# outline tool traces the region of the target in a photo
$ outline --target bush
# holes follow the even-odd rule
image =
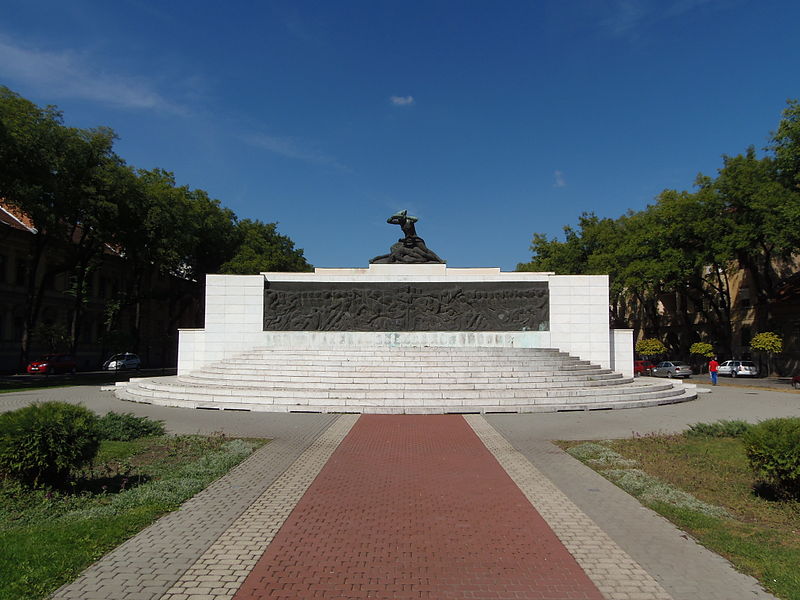
[[[0,414],[0,472],[30,486],[36,487],[65,485],[72,469],[79,468],[91,462],[97,454],[99,444],[98,419],[96,415],[84,407],[58,402],[47,402],[34,404],[14,411]]]
[[[742,420],[721,420],[713,423],[697,423],[690,426],[686,433],[687,437],[715,437],[719,438],[724,437],[728,437],[737,438],[741,437],[754,426]]]
[[[800,495],[800,418],[778,418],[764,421],[752,427],[743,439],[747,456],[751,466],[757,475],[781,492],[794,496]]]
[[[146,417],[138,417],[130,413],[118,413],[110,412],[99,419],[98,424],[101,439],[117,441],[129,441],[143,437],[163,435],[165,432],[163,422],[152,420]]]
[[[692,344],[689,350],[690,354],[695,355],[706,358],[710,358],[714,356],[714,350],[712,345],[708,343],[702,342],[697,342]]]
[[[660,340],[653,338],[646,338],[637,342],[635,346],[635,351],[641,356],[650,358],[662,355],[666,353],[666,348]]]

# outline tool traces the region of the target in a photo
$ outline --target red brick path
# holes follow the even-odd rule
[[[366,415],[361,417],[305,494],[236,595],[234,599],[290,598],[475,599],[603,599],[599,592],[461,416],[408,416]]]

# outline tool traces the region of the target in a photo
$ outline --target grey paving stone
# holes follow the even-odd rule
[[[690,424],[725,419],[741,419],[753,422],[777,416],[800,416],[800,404],[793,393],[761,391],[754,395],[752,391],[732,388],[714,388],[711,394],[702,394],[696,402],[677,405],[596,413],[567,413],[517,416],[494,415],[485,417],[509,442],[600,527],[611,539],[640,565],[676,600],[724,600],[769,599],[775,598],[763,590],[757,581],[736,571],[726,560],[704,548],[657,514],[644,507],[635,499],[546,440],[559,439],[600,439],[628,437],[634,432],[640,433],[681,431]]]
[[[223,432],[227,434],[273,438],[272,442],[260,449],[228,474],[185,503],[179,510],[160,519],[91,566],[74,582],[59,589],[51,597],[56,600],[104,599],[109,600],[153,600],[162,596],[215,540],[285,471],[338,417],[334,415],[246,415],[248,419],[241,419],[241,414],[208,413],[200,411],[179,411],[158,407],[129,405],[107,395],[100,397],[82,390],[79,396],[72,388],[70,392],[50,390],[37,396],[76,402],[81,401],[94,410],[112,409],[121,412],[134,408],[131,412],[166,419],[169,430],[183,432]],[[6,402],[0,397],[0,405],[7,406],[15,401]],[[28,400],[35,394],[25,393]]]

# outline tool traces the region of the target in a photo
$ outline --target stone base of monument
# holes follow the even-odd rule
[[[681,402],[697,398],[694,386],[677,381],[629,377],[554,349],[495,347],[383,347],[365,348],[327,348],[307,349],[270,347],[252,350],[175,377],[137,378],[117,386],[116,395],[126,400],[170,406],[211,409],[286,412],[331,412],[409,414],[476,413],[514,413],[629,408]]]

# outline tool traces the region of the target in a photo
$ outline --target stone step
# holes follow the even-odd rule
[[[291,388],[268,384],[252,388],[244,387],[201,385],[192,385],[178,380],[163,383],[156,378],[139,382],[138,388],[160,393],[199,396],[252,398],[258,401],[270,398],[301,398],[306,400],[338,398],[347,399],[359,398],[384,400],[417,398],[464,399],[489,398],[503,399],[516,398],[551,398],[570,397],[619,396],[645,393],[652,394],[671,391],[673,387],[670,382],[656,385],[635,385],[631,384],[598,388],[563,388],[455,389],[450,386],[428,389],[409,388],[396,386],[376,387],[360,389],[349,387],[334,388],[326,387],[315,388],[305,387]]]
[[[583,397],[575,397],[566,402],[550,398],[532,402],[521,399],[517,402],[505,400],[495,401],[488,399],[449,399],[445,401],[438,399],[413,398],[394,403],[388,400],[361,401],[357,403],[346,403],[332,399],[320,399],[291,402],[263,398],[258,403],[249,398],[230,396],[223,399],[217,396],[189,396],[185,395],[151,396],[132,385],[117,391],[119,397],[129,400],[150,403],[156,400],[162,405],[217,409],[289,412],[330,412],[432,414],[452,412],[550,412],[558,410],[587,410],[638,407],[679,402],[694,399],[697,394],[687,389],[667,390],[657,393],[620,396],[603,396],[593,400]]]
[[[657,404],[694,398],[696,394],[681,384],[668,380],[642,382],[552,349],[457,348],[384,348],[300,350],[255,350],[178,377],[135,379],[116,391],[121,398],[164,405],[203,408],[313,412],[384,412],[388,413],[497,412],[527,412],[543,410],[581,410]]]
[[[320,364],[310,363],[299,364],[277,363],[269,364],[218,363],[202,368],[208,372],[229,372],[233,373],[262,372],[342,372],[418,373],[447,371],[463,373],[478,372],[544,372],[548,373],[585,371],[593,372],[601,369],[596,365],[549,365],[545,366],[499,363],[489,364],[449,365],[445,364],[395,363],[388,364],[384,362],[369,363],[355,362],[347,364]]]
[[[422,374],[418,377],[400,377],[394,372],[381,375],[356,372],[343,374],[339,373],[311,372],[307,374],[300,372],[256,374],[252,373],[196,372],[179,377],[182,381],[212,384],[223,381],[235,381],[238,385],[257,386],[265,382],[305,385],[310,384],[327,386],[341,384],[375,385],[388,384],[473,385],[486,384],[532,386],[532,384],[550,384],[554,386],[607,385],[621,382],[632,382],[633,378],[623,378],[621,374],[607,371],[571,376],[567,374],[528,374],[503,376],[503,374],[472,373],[456,377],[452,373],[436,374]]]
[[[256,347],[250,350],[249,353],[295,356],[304,355],[334,355],[339,356],[343,354],[352,355],[374,355],[378,354],[395,355],[406,354],[416,356],[420,356],[428,354],[439,356],[446,355],[471,354],[484,356],[493,355],[501,355],[506,356],[523,354],[527,356],[550,355],[569,357],[569,353],[563,352],[556,349],[540,348],[500,347],[442,347],[436,346],[414,347],[386,346],[362,346],[355,348],[344,348],[338,346],[327,348],[308,348]]]

